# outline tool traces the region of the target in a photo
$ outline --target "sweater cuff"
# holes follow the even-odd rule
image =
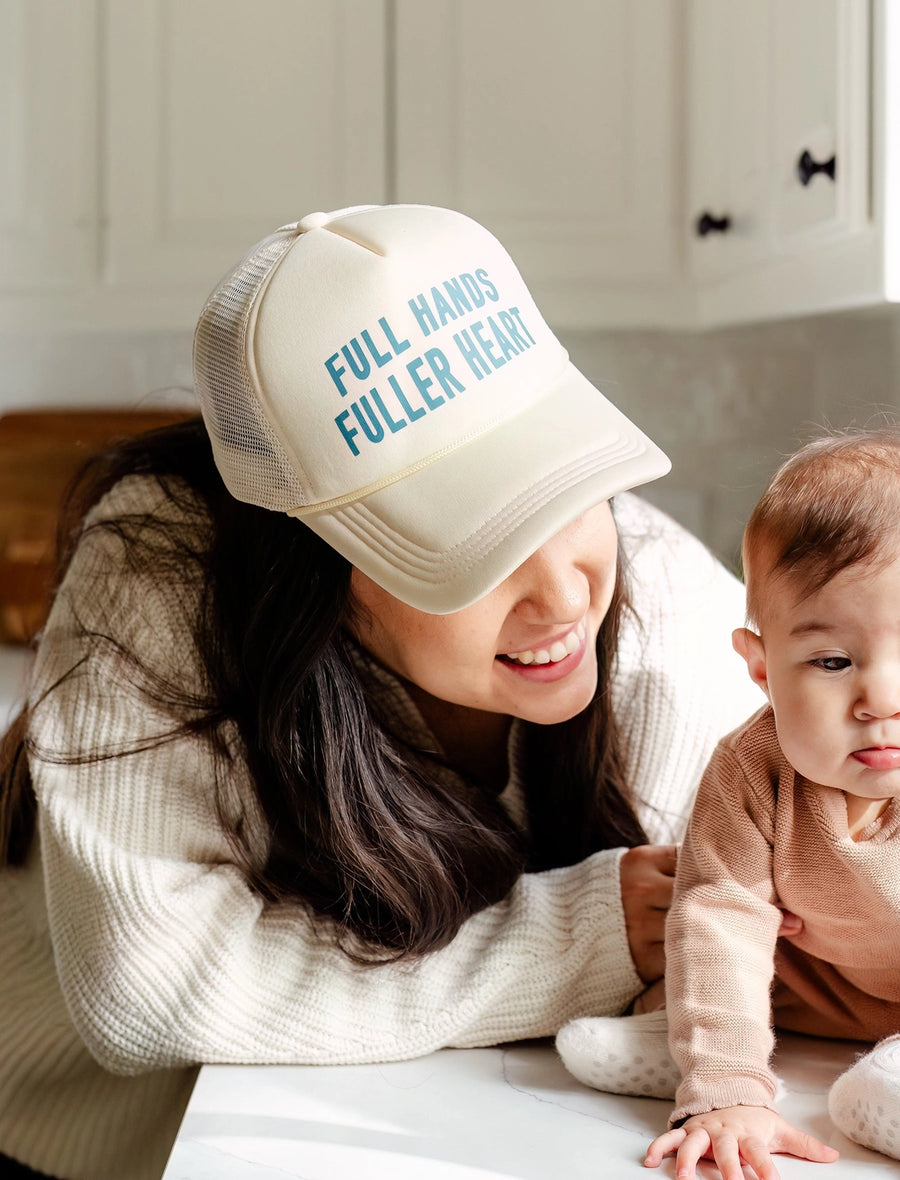
[[[553,1033],[568,1020],[585,1016],[621,1015],[645,986],[637,973],[630,951],[621,896],[620,865],[626,849],[611,849],[594,854],[579,864],[522,878],[525,889],[540,889],[550,903],[547,918],[557,932],[569,928],[568,945],[559,945],[557,969],[570,978],[557,995]]]
[[[631,954],[623,906],[620,872],[621,862],[628,849],[618,848],[595,854],[583,864],[592,880],[582,895],[583,908],[576,919],[586,933],[593,931],[596,939],[596,950],[589,963],[588,970],[595,997],[592,1010],[584,1015],[621,1015],[647,986],[639,976]]]
[[[746,1077],[727,1077],[712,1081],[701,1082],[688,1079],[679,1086],[676,1098],[676,1106],[669,1119],[669,1128],[679,1126],[689,1117],[728,1107],[744,1105],[762,1107],[775,1111],[774,1100],[777,1082],[772,1074],[771,1082],[758,1078]]]
[[[495,943],[495,949],[484,948],[490,961],[485,964],[494,980],[498,1000],[465,1020],[450,1042],[457,1047],[472,1047],[534,1037],[554,1036],[567,1022],[581,1017],[621,1015],[643,986],[631,959],[621,901],[619,874],[620,849],[597,852],[579,864],[521,876],[508,902],[510,924],[521,931],[522,945],[514,934]],[[481,931],[490,944],[490,932]]]

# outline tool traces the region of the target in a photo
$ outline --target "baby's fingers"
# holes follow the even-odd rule
[[[740,1148],[736,1137],[730,1132],[716,1134],[712,1138],[712,1154],[721,1174],[722,1180],[745,1180],[741,1160],[742,1151],[746,1156],[745,1146],[742,1141]],[[680,1178],[683,1174],[680,1169],[682,1152],[679,1152],[676,1176]],[[771,1180],[770,1177],[759,1174],[759,1180]],[[763,1148],[763,1156],[768,1155]]]
[[[803,1132],[788,1124],[780,1133],[774,1146],[777,1151],[810,1161],[828,1163],[839,1158],[839,1151],[823,1143],[810,1134]]]
[[[758,1180],[779,1180],[779,1175],[766,1144],[757,1138],[749,1137],[741,1141],[740,1154],[753,1171]],[[744,1175],[740,1171],[738,1175]]]
[[[664,1133],[651,1143],[644,1160],[644,1165],[648,1167],[658,1167],[665,1155],[676,1151],[676,1180],[693,1180],[696,1174],[696,1166],[698,1162],[710,1148],[711,1143],[709,1134],[703,1128],[696,1128],[688,1132],[681,1128],[677,1128]]]
[[[689,1131],[676,1156],[676,1180],[694,1180],[696,1173],[696,1166],[700,1159],[709,1153],[712,1145],[711,1137],[706,1129],[701,1127],[696,1127]]]
[[[674,1128],[657,1137],[650,1145],[644,1159],[644,1166],[649,1167],[658,1167],[667,1153],[676,1151],[686,1138],[687,1132],[682,1128]]]

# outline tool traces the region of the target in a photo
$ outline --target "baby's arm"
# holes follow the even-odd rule
[[[773,883],[774,787],[767,774],[745,773],[741,732],[719,746],[705,772],[679,860],[675,895],[666,926],[666,998],[672,1054],[682,1075],[672,1123],[705,1111],[741,1105],[763,1107],[771,1105],[778,1083],[768,1063],[773,1046],[770,1001],[775,946],[781,918]]]
[[[681,1127],[671,1129],[655,1139],[648,1149],[644,1162],[646,1167],[658,1167],[666,1154],[676,1152],[676,1180],[694,1180],[697,1162],[702,1158],[713,1159],[721,1172],[722,1180],[746,1180],[742,1164],[748,1165],[758,1180],[778,1180],[778,1172],[772,1160],[772,1153],[786,1154],[815,1162],[833,1162],[840,1155],[836,1150],[794,1127],[768,1107],[739,1105],[716,1110],[690,1117]]]
[[[757,724],[745,731],[752,735],[750,759],[741,739],[722,742],[705,773],[679,863],[676,895],[666,928],[667,972],[666,988],[672,1050],[683,1076],[672,1119],[677,1124],[653,1141],[644,1160],[648,1167],[657,1167],[667,1153],[676,1153],[676,1180],[693,1180],[700,1158],[713,1159],[724,1180],[744,1180],[744,1163],[759,1180],[778,1180],[772,1154],[781,1153],[819,1162],[831,1162],[839,1153],[788,1123],[771,1107],[776,1081],[768,1062],[772,1041],[769,987],[773,971],[773,955],[780,919],[772,874],[777,770],[767,763]]]

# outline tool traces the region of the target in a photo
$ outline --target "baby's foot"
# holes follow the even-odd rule
[[[566,1024],[557,1035],[556,1046],[566,1067],[578,1080],[597,1089],[612,1093],[673,1099],[680,1080],[680,1073],[669,1052],[666,1014],[664,1009],[638,1015],[615,1018],[582,1018]]]
[[[900,1034],[883,1040],[834,1082],[829,1093],[829,1112],[834,1124],[848,1137],[859,1144],[900,1160]]]

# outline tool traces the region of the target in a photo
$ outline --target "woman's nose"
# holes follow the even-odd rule
[[[590,584],[585,571],[572,561],[571,556],[561,553],[551,542],[538,550],[517,570],[518,594],[515,611],[525,622],[545,625],[576,622],[584,616],[590,604]]]

